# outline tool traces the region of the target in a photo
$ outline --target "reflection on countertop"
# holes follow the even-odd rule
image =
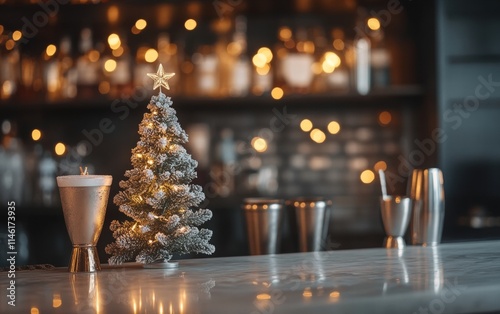
[[[178,270],[146,269],[135,263],[123,265],[119,267],[104,265],[101,272],[70,274],[64,267],[53,270],[21,271],[16,273],[15,284],[16,306],[12,307],[5,302],[0,302],[0,313],[45,313],[49,312],[74,313],[338,313],[417,313],[421,312],[458,313],[500,311],[500,240],[464,243],[444,244],[438,247],[408,247],[403,250],[370,249],[237,257],[182,260]]]

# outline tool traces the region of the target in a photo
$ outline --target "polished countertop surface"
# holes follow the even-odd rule
[[[116,267],[104,265],[101,272],[70,274],[65,268],[16,272],[15,285],[16,307],[8,305],[5,287],[9,284],[6,272],[0,272],[3,291],[0,306],[0,313],[247,313],[251,314],[292,313],[459,313],[500,312],[500,241],[483,241],[440,245],[436,248],[407,246],[404,250],[368,249],[239,257],[180,260],[178,270],[156,269],[145,269],[134,263]]]

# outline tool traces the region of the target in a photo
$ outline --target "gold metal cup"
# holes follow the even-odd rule
[[[100,264],[96,246],[98,240],[103,227],[110,188],[112,181],[112,176],[102,175],[71,175],[57,177],[57,181],[60,193],[65,222],[70,239],[73,245],[73,249],[69,269],[70,272],[94,272],[100,270]]]

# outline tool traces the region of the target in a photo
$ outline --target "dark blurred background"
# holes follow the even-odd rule
[[[215,256],[249,255],[241,206],[243,198],[257,196],[289,199],[304,196],[324,196],[334,202],[328,237],[336,250],[381,246],[384,235],[380,218],[378,169],[386,170],[390,194],[406,194],[408,175],[412,168],[440,167],[445,177],[446,211],[443,242],[500,238],[499,185],[500,171],[500,145],[496,136],[499,132],[500,58],[499,2],[491,0],[473,1],[322,0],[266,1],[225,0],[209,1],[18,1],[0,0],[0,195],[3,219],[0,229],[2,248],[7,242],[7,201],[16,202],[16,244],[19,251],[17,265],[47,263],[66,266],[71,247],[64,223],[55,176],[78,173],[81,165],[89,167],[90,173],[114,175],[105,224],[98,246],[102,263],[108,258],[103,248],[113,240],[108,227],[111,219],[126,219],[111,202],[126,169],[131,169],[130,154],[139,138],[138,127],[152,94],[156,94],[146,73],[154,73],[161,62],[167,72],[176,72],[169,91],[180,122],[191,138],[187,149],[199,163],[197,184],[202,186],[207,196],[206,207],[212,209],[215,217],[205,225],[214,231]],[[291,215],[285,223],[281,252],[297,252],[297,238]],[[101,126],[107,121],[112,127]]]

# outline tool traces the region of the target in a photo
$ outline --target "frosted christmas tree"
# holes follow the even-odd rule
[[[169,88],[168,81],[175,73],[165,73],[161,64],[157,73],[148,74],[154,81],[154,89],[160,87],[159,95],[153,96],[147,108],[151,111],[145,114],[139,126],[140,140],[132,151],[131,161],[134,169],[125,171],[126,180],[120,182],[121,191],[114,197],[114,203],[119,206],[119,210],[134,220],[121,222],[113,220],[110,227],[115,241],[106,247],[106,253],[113,255],[109,259],[109,264],[119,264],[132,260],[150,265],[168,264],[174,253],[180,254],[197,253],[212,254],[216,249],[209,241],[212,235],[212,230],[197,228],[212,217],[212,212],[207,209],[196,209],[205,198],[201,186],[190,184],[197,175],[195,169],[197,165],[182,145],[188,142],[188,136],[179,124],[171,99],[161,92],[161,87]]]

